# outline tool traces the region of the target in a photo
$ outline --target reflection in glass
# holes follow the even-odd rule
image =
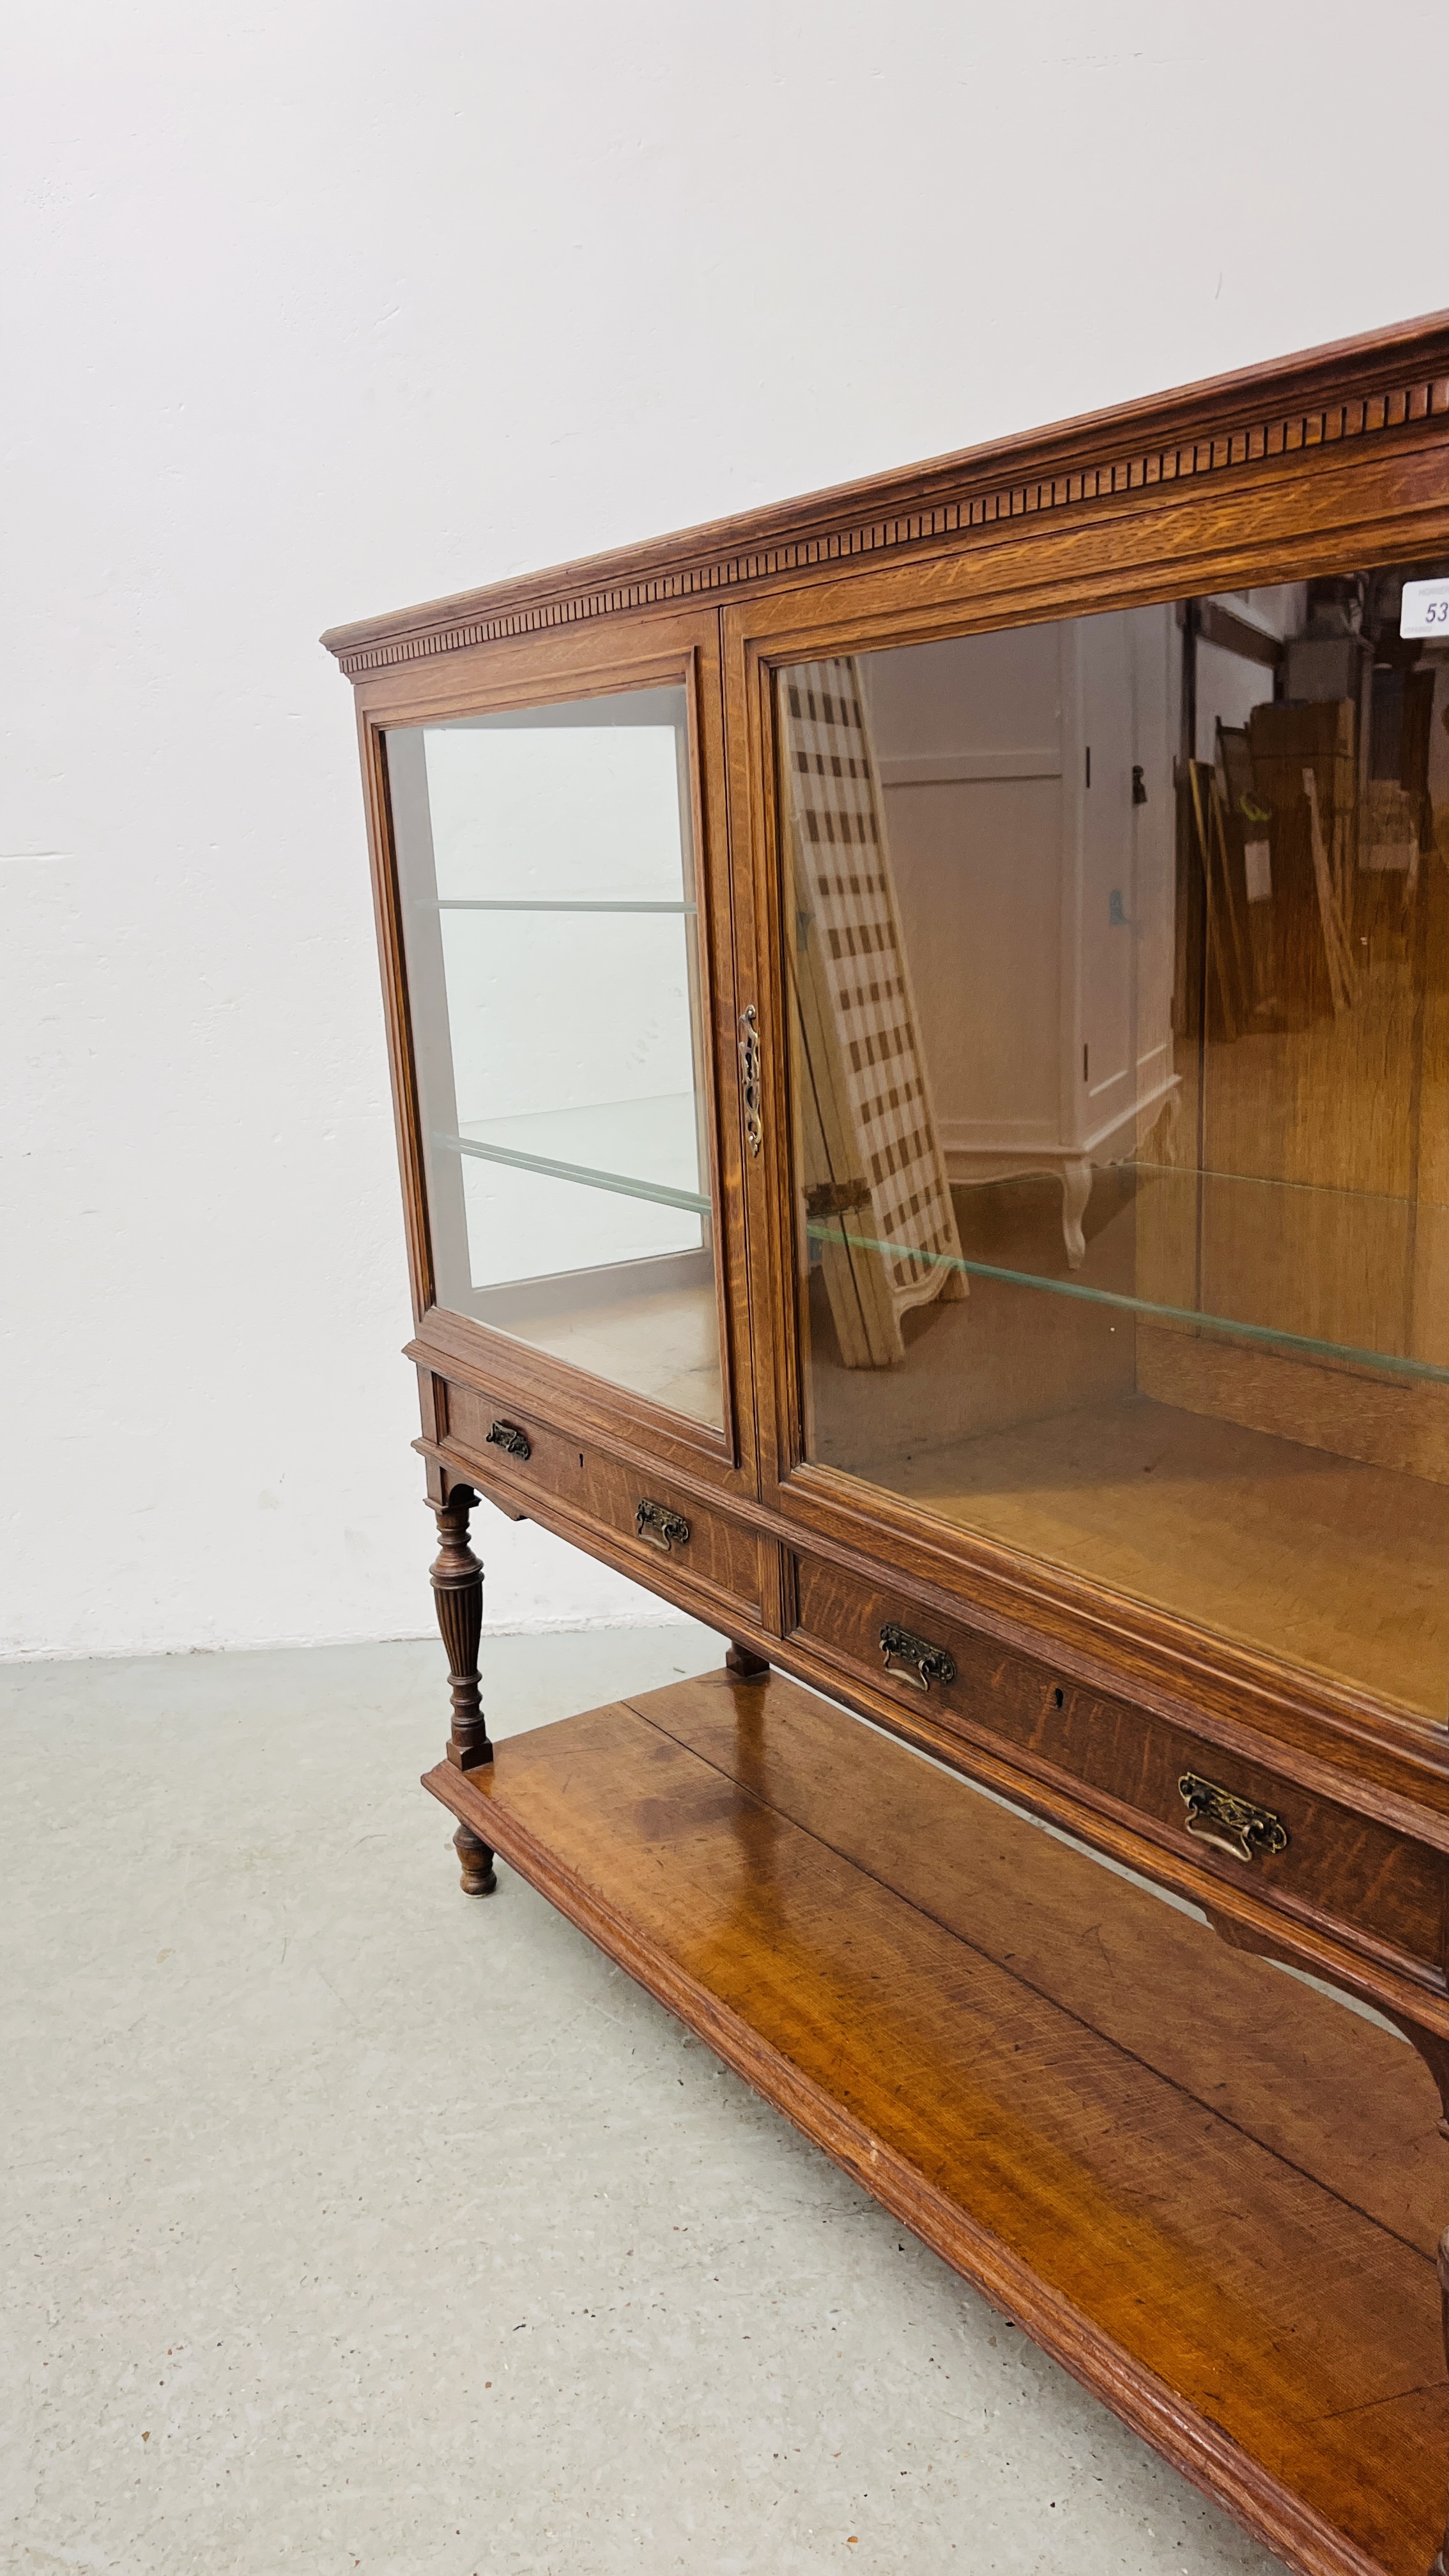
[[[1449,647],[1400,637],[1400,594],[1409,566],[820,661],[778,675],[780,794],[795,898],[791,1013],[808,1454],[991,1538],[1416,1712],[1443,1719],[1449,1699],[1449,1130]]]
[[[709,1162],[705,1129],[685,690],[677,686],[389,731],[387,752],[438,1302],[703,1422],[722,1424]]]

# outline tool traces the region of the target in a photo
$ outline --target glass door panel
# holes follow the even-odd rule
[[[1449,646],[1404,631],[1403,580],[1449,567],[1367,568],[1345,576],[802,664],[777,674],[780,791],[790,891],[794,1121],[806,1454],[984,1536],[1441,1722],[1449,1699]]]
[[[679,685],[389,730],[386,742],[438,1302],[712,1427],[723,1427],[697,928],[686,692]]]

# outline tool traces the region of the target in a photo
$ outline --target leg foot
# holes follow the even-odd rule
[[[482,1566],[468,1544],[469,1515],[479,1498],[470,1487],[453,1486],[444,1502],[430,1504],[436,1516],[441,1550],[430,1571],[438,1620],[449,1663],[453,1717],[446,1758],[465,1771],[490,1763],[493,1757],[481,1705],[478,1658],[482,1618]]]
[[[764,1677],[770,1670],[768,1660],[735,1641],[731,1641],[726,1652],[725,1666],[737,1679],[754,1680]]]
[[[1074,1158],[1064,1163],[1061,1174],[1063,1191],[1063,1233],[1069,1266],[1074,1270],[1079,1269],[1085,1259],[1086,1243],[1082,1222],[1092,1189],[1093,1167],[1087,1158]]]
[[[461,1886],[470,1895],[484,1896],[493,1893],[497,1883],[493,1865],[494,1857],[492,1850],[467,1827],[460,1825],[453,1839],[461,1867]]]

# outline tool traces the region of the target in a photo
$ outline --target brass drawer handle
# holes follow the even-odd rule
[[[1240,1798],[1216,1784],[1188,1772],[1179,1778],[1179,1791],[1187,1809],[1186,1830],[1191,1835],[1239,1861],[1250,1862],[1259,1855],[1275,1855],[1288,1848],[1289,1834],[1276,1813]]]
[[[957,1666],[948,1651],[917,1636],[895,1623],[885,1623],[880,1630],[879,1639],[886,1673],[908,1681],[923,1692],[928,1692],[933,1679],[945,1687],[956,1680]]]
[[[749,1004],[739,1016],[742,1106],[746,1139],[751,1158],[758,1157],[763,1141],[762,1088],[762,1060],[755,1005]]]
[[[505,1453],[522,1461],[528,1461],[531,1456],[531,1445],[525,1433],[516,1425],[500,1419],[493,1422],[486,1437],[486,1444],[499,1446]]]
[[[636,1532],[639,1537],[658,1547],[663,1553],[671,1553],[674,1548],[687,1545],[690,1538],[690,1524],[683,1516],[658,1502],[645,1498],[639,1502],[636,1512]]]

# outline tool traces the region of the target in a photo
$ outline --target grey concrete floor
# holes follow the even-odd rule
[[[1014,2571],[1267,2573],[1272,2563],[860,2192],[503,1866],[492,1900],[461,1895],[444,1816],[415,1784],[442,1744],[445,1695],[436,1645],[11,1667],[0,1679],[0,1860],[9,1942],[0,2043],[9,2130],[0,2393],[9,2566],[150,2576],[264,2576],[295,2565],[345,2576],[594,2576],[594,2571]],[[720,1641],[695,1626],[484,1641],[486,1698],[500,1735],[718,1662]]]

